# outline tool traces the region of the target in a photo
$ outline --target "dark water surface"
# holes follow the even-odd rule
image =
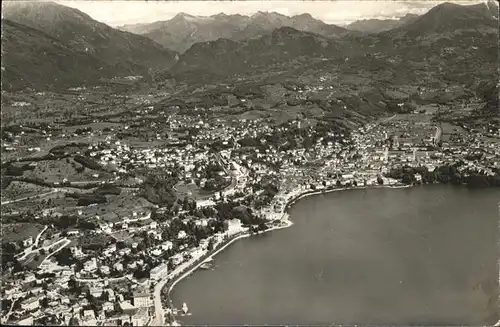
[[[215,271],[198,271],[178,284],[171,293],[176,308],[186,302],[193,316],[179,317],[182,324],[322,324],[341,323],[378,324],[475,325],[494,324],[498,319],[498,291],[497,245],[500,192],[496,189],[474,190],[458,187],[436,185],[405,189],[378,189],[337,192],[305,198],[293,205],[289,212],[294,223],[292,227],[237,241],[215,258]]]

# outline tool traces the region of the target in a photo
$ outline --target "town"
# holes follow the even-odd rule
[[[353,188],[376,187],[397,187],[433,183],[500,186],[500,129],[492,124],[479,129],[445,123],[435,118],[447,108],[429,104],[409,112],[385,116],[352,130],[333,120],[293,119],[276,125],[263,118],[228,120],[209,116],[201,109],[183,113],[178,106],[171,107],[178,112],[167,116],[160,114],[155,118],[106,123],[95,120],[84,128],[43,125],[21,125],[4,130],[3,147],[13,159],[4,163],[9,180],[2,190],[3,241],[2,246],[2,323],[26,325],[61,325],[136,326],[172,324],[182,311],[169,301],[168,290],[186,271],[210,262],[211,254],[238,237],[291,226],[286,211],[289,204],[303,195]],[[156,110],[155,106],[146,105],[136,113],[144,118]]]

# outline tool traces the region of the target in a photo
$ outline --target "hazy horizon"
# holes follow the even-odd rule
[[[250,16],[260,11],[265,12],[276,12],[288,16],[292,16],[306,13],[329,24],[346,25],[356,20],[369,19],[392,19],[399,18],[407,14],[423,14],[433,7],[444,2],[452,2],[462,4],[475,4],[483,1],[337,1],[164,1],[153,2],[137,1],[107,1],[99,0],[95,1],[65,0],[66,1],[55,1],[60,4],[78,9],[95,19],[114,27],[122,25],[146,23],[169,20],[181,12],[195,16],[209,16],[221,13],[228,14],[238,14]]]

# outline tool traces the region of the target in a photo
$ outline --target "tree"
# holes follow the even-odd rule
[[[13,273],[16,273],[24,270],[24,268],[22,264],[20,262],[16,261],[13,268]]]
[[[412,175],[408,174],[404,174],[402,180],[403,183],[408,185],[412,183],[414,178],[413,173]]]
[[[49,306],[49,302],[47,297],[45,297],[40,300],[40,304],[43,308],[47,308]]]
[[[66,247],[62,249],[57,253],[56,252],[55,258],[59,265],[64,266],[71,266],[74,262],[75,264],[75,259],[70,249]]]
[[[208,251],[212,251],[214,248],[214,242],[213,238],[210,238],[208,244]]]
[[[74,316],[70,318],[69,323],[70,326],[78,326],[80,325],[79,322],[78,318]]]

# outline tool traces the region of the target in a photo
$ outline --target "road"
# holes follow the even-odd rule
[[[165,314],[162,303],[161,298],[161,291],[165,285],[166,285],[169,280],[166,276],[165,278],[160,280],[158,284],[155,285],[154,292],[153,294],[154,298],[155,316],[151,322],[151,326],[164,326],[165,324]]]
[[[2,317],[1,323],[4,324],[6,324],[12,312],[14,305],[17,300],[18,299],[13,299],[10,308],[8,312],[5,316],[6,317]]]
[[[120,277],[106,278],[91,278],[87,279],[83,278],[76,278],[75,276],[75,280],[79,282],[92,283],[102,282],[106,281],[109,282],[113,282],[125,279],[131,279],[133,275],[131,274],[123,276]]]
[[[45,226],[44,228],[36,237],[33,245],[38,247],[38,244],[41,236],[48,228],[48,226]]]
[[[23,255],[19,254],[15,256],[20,256],[19,260],[24,258],[28,255],[34,251],[33,248],[34,246],[38,246],[39,241],[41,236],[48,228],[48,226],[45,226],[43,230],[35,237],[35,240],[31,246],[26,249],[25,250]]]
[[[27,252],[25,252],[22,256],[18,258],[19,262],[21,260],[23,260],[28,256],[33,253],[39,252],[42,248],[43,249],[46,251],[48,251],[51,247],[56,246],[61,242],[65,240],[66,240],[70,241],[66,238],[64,238],[47,246],[35,249],[31,249],[31,251]]]
[[[389,121],[393,119],[398,115],[396,114],[395,114],[392,116],[384,119],[379,123],[384,123]]]
[[[71,243],[71,240],[65,238],[62,240],[64,244],[54,251],[48,254],[44,259],[41,264],[42,264],[48,260],[49,258],[60,251],[65,247]],[[61,242],[60,240],[59,242]]]
[[[226,248],[230,244],[238,239],[247,235],[247,232],[242,232],[224,240],[216,246],[213,251],[206,251],[201,255],[184,262],[166,275],[155,285],[154,294],[153,292],[154,298],[155,316],[151,322],[151,326],[165,326],[165,311],[162,303],[161,292],[163,288],[167,286],[168,283],[171,283],[167,292],[169,293],[174,285],[181,279],[195,271],[198,267],[210,257],[214,256]],[[170,298],[167,294],[167,302],[171,306]]]
[[[1,205],[4,205],[19,202],[34,199],[40,198],[60,192],[60,190],[54,189],[49,192],[44,193],[30,196],[13,200],[9,200],[7,201],[1,202]]]

